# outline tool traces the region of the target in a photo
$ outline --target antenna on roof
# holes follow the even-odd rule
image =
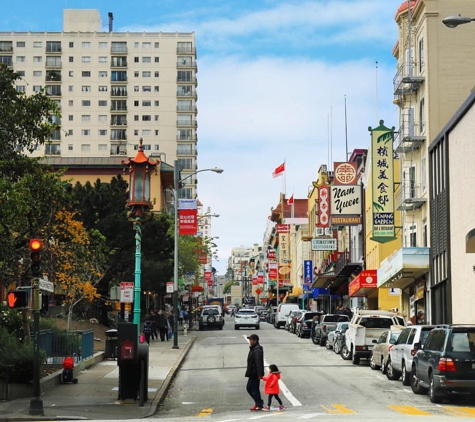
[[[113,32],[113,13],[111,12],[108,13],[109,23],[109,31],[110,33]]]

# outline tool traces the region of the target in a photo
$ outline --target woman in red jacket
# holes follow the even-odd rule
[[[281,411],[285,409],[285,407],[282,402],[279,396],[280,390],[279,383],[280,377],[281,379],[280,372],[277,366],[273,364],[268,366],[269,375],[262,378],[266,383],[264,389],[264,393],[269,395],[268,400],[268,405],[262,408],[263,411],[270,411],[272,399],[274,396],[279,404],[278,410]]]

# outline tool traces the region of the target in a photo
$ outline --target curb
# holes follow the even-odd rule
[[[155,407],[155,399],[152,401],[151,410],[144,418],[149,417],[155,415],[159,412],[159,408],[166,398],[166,394],[171,384],[182,364],[189,350],[196,339],[195,335],[186,345],[183,349],[181,354],[176,364],[172,368],[155,397],[157,400]]]

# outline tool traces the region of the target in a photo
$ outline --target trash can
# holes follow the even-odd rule
[[[106,331],[105,351],[105,359],[115,359],[117,358],[116,349],[117,351],[118,341],[118,330],[116,329],[111,329]]]

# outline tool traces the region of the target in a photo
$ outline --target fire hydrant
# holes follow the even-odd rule
[[[188,329],[188,325],[186,324],[183,325],[184,332],[184,336],[187,336]]]

